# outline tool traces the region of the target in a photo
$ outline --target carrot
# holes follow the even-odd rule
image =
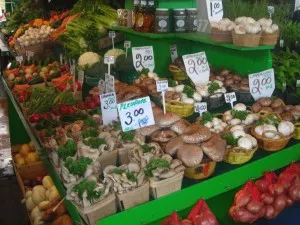
[[[29,90],[30,90],[31,86],[28,84],[22,84],[20,85],[14,85],[13,91],[18,93],[25,92]]]
[[[56,78],[52,79],[52,84],[57,87],[58,86],[62,84],[66,84],[68,81],[72,80],[72,75],[71,77],[69,73],[67,74],[65,74],[58,78]]]

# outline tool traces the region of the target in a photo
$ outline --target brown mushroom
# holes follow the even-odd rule
[[[173,131],[169,130],[161,130],[154,132],[151,136],[152,140],[156,142],[159,142],[164,143],[169,142],[169,141],[177,136]]]
[[[298,120],[300,116],[300,110],[298,110],[295,106],[295,109],[291,110],[291,113],[295,120]]]
[[[159,125],[157,126],[164,127],[168,127],[170,126],[181,119],[181,117],[176,114],[171,112],[168,112],[164,114],[163,113],[156,116],[155,118],[156,122]]]
[[[226,142],[218,135],[212,135],[212,137],[207,141],[201,144],[201,147],[206,155],[214,161],[219,162],[223,161],[226,151]]]
[[[257,113],[261,110],[262,106],[257,102],[252,105],[252,109],[254,113]]]
[[[284,112],[284,107],[280,105],[281,106],[273,108],[273,112],[277,114],[280,114]]]
[[[232,79],[226,79],[224,83],[226,85],[224,86],[229,86],[233,84],[234,84],[234,80]]]
[[[184,131],[190,124],[187,120],[183,119],[180,120],[173,124],[170,128],[171,130],[178,134],[182,134]]]
[[[221,76],[225,76],[230,74],[230,71],[225,69],[223,70],[222,70],[220,74]]]
[[[174,138],[168,142],[165,148],[165,153],[168,154],[172,155],[172,156],[176,154],[178,149],[185,143],[183,142],[181,137],[179,136]]]
[[[163,110],[162,109],[157,107],[153,107],[152,110],[154,118],[160,114],[163,114]]]
[[[241,81],[241,84],[249,85],[249,80],[247,78],[243,78]]]
[[[146,136],[151,136],[155,131],[159,130],[159,127],[156,125],[152,125],[150,126],[149,126],[138,129],[139,130],[141,135]]]
[[[294,107],[293,105],[286,105],[284,108],[285,111],[289,111],[295,108]]]
[[[271,99],[267,97],[262,97],[264,98],[260,98],[258,101],[258,102],[261,106],[266,107],[270,106],[272,104],[272,100]]]
[[[215,79],[220,81],[224,81],[226,79],[222,76],[218,75],[214,77],[216,78]]]
[[[203,152],[201,147],[194,145],[183,144],[178,150],[177,153],[177,158],[182,161],[185,166],[188,167],[193,167],[201,163],[201,162],[203,158]]]
[[[243,91],[250,91],[249,84],[241,84],[240,89]]]
[[[283,101],[281,99],[277,98],[274,100],[273,101],[271,105],[272,108],[276,108],[282,106],[283,105]]]
[[[238,75],[234,75],[233,78],[234,80],[239,82],[243,79]]]
[[[291,113],[292,112],[286,112],[282,114],[281,115],[282,120],[289,121],[293,121],[294,119]]]
[[[261,111],[268,112],[272,113],[273,111],[274,110],[270,107],[263,107],[262,106]]]
[[[185,143],[194,144],[200,143],[207,140],[211,137],[211,133],[209,129],[204,126],[200,125],[193,124],[187,128],[186,129],[182,135],[182,138]]]
[[[300,111],[300,105],[297,105],[293,107],[295,108],[295,109]]]

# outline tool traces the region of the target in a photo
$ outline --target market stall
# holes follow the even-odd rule
[[[163,1],[125,1],[125,9],[116,9],[101,2],[96,4],[80,0],[69,10],[50,14],[50,18],[33,18],[19,25],[17,31],[7,40],[10,47],[16,53],[3,72],[2,78],[9,101],[10,132],[12,145],[23,144],[30,141],[37,151],[33,152],[25,146],[14,156],[16,167],[34,164],[42,165],[43,169],[30,169],[49,174],[74,224],[177,224],[200,224],[210,220],[210,224],[255,223],[258,219],[274,219],[284,209],[299,201],[299,138],[300,102],[289,96],[298,90],[299,66],[299,55],[289,48],[273,57],[271,53],[280,38],[281,20],[269,18],[267,9],[263,16],[233,15],[223,18],[213,11],[198,12],[196,1],[177,1],[171,4]],[[40,221],[34,206],[28,203],[32,220]],[[38,203],[52,200],[48,195],[34,201]],[[44,177],[45,191],[51,188]],[[284,171],[277,175],[273,172],[286,167]],[[9,22],[10,29],[19,21]],[[223,15],[222,0],[219,7]]]

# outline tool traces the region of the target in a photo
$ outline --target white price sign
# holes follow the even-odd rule
[[[253,98],[256,100],[263,97],[271,97],[275,89],[274,69],[268,69],[270,70],[266,70],[259,73],[250,74],[249,77],[249,84],[250,92]]]
[[[114,82],[114,76],[107,74],[105,74],[105,85],[106,89],[105,87],[106,92],[112,92],[116,91],[113,89],[115,89]]]
[[[84,80],[84,71],[83,70],[79,70],[78,73],[78,82],[82,84],[83,84]]]
[[[183,59],[187,74],[196,85],[200,84],[204,85],[208,83],[210,74],[210,69],[207,58],[205,52],[200,52],[198,53],[185,55],[184,54]]]
[[[168,80],[160,80],[155,82],[157,83],[156,84],[157,92],[167,91],[168,87]]]
[[[267,8],[270,18],[272,18],[272,14],[274,14],[275,10],[276,9],[272,6],[268,6]]]
[[[101,107],[102,117],[104,126],[105,125],[109,124],[113,121],[117,121],[118,119],[118,114],[117,107],[116,96],[115,92],[111,92],[109,93],[108,93],[100,95]]]
[[[230,103],[232,108],[233,108],[233,102],[237,101],[236,95],[235,92],[229,92],[231,93],[226,93],[224,94],[225,100],[226,103]]]
[[[103,94],[105,92],[106,84],[105,86],[105,81],[102,79],[100,79],[98,83],[98,85],[99,95]]]
[[[115,38],[116,36],[116,35],[115,31],[109,31],[109,37],[111,38]]]
[[[23,60],[23,56],[16,56],[16,61],[18,61],[21,66]]]
[[[300,80],[297,80],[296,83],[296,87],[299,88],[300,86]]]
[[[34,52],[30,51],[26,51],[27,60],[28,60],[29,62],[30,58],[34,56]]]
[[[127,47],[127,49],[131,47],[131,41],[124,41],[124,48],[126,49]]]
[[[300,0],[295,0],[295,10],[294,11],[300,10]]]
[[[104,63],[107,64],[114,64],[115,60],[114,62],[114,57],[112,56],[105,56],[104,59]]]
[[[152,125],[156,124],[155,123],[152,110],[150,98],[147,96],[148,97],[141,98],[126,102],[117,104],[120,119],[121,123],[122,129],[124,132],[137,129],[142,127],[146,127]]]
[[[174,62],[176,58],[177,60],[178,56],[177,47],[176,45],[172,45],[170,46],[170,50],[171,58],[172,62]]]
[[[195,112],[200,114],[201,117],[203,113],[207,111],[207,103],[205,102],[198,102],[200,103],[196,103],[195,102],[194,107]]]
[[[148,69],[152,72],[154,71],[155,65],[154,58],[153,47],[151,46],[147,46],[143,47],[136,47],[132,48],[133,60],[134,66],[136,70],[136,71],[140,71],[144,68]]]
[[[223,17],[224,12],[223,11],[223,7],[222,0],[206,0],[208,18],[210,22],[219,22]]]

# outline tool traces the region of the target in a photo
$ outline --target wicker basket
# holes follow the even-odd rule
[[[123,194],[116,194],[117,198],[117,203],[120,210],[122,211],[147,202],[149,201],[149,182],[147,181],[141,186],[133,190]]]
[[[263,149],[267,151],[277,151],[283,149],[287,145],[289,141],[293,136],[293,134],[292,134],[288,136],[283,136],[281,133],[273,131],[268,131],[265,133],[275,133],[281,136],[279,139],[270,139],[266,138],[262,135],[259,135],[255,133],[255,127],[252,127],[251,134],[252,132],[252,136],[254,136],[257,140],[259,148]]]
[[[160,181],[156,181],[152,178],[150,178],[150,187],[151,195],[154,199],[170,194],[179,190],[181,190],[182,182],[184,173],[182,172],[174,176]]]
[[[223,94],[224,93],[214,93],[208,97],[204,97],[203,100],[205,102],[207,102],[207,107],[209,110],[219,108],[225,105],[225,100]],[[221,95],[219,96],[216,95]],[[214,97],[215,96],[217,97]]]
[[[187,80],[188,78],[185,72],[180,69],[180,68],[173,64],[172,63],[169,67],[169,70],[172,74],[173,80],[180,81]]]
[[[251,150],[247,150],[243,148],[239,147],[233,147],[228,149],[224,159],[224,161],[230,164],[242,164],[247,162],[251,159],[258,148],[258,146],[257,146]]]
[[[247,134],[251,134],[251,130],[253,126],[254,125],[245,125],[239,124],[242,125],[245,133]],[[230,125],[226,127],[225,130],[226,133],[230,133],[230,129],[236,125]]]
[[[101,154],[97,160],[101,165],[102,168],[106,168],[104,167],[111,165],[116,165],[117,161],[117,159],[118,151],[116,150],[112,150],[114,151],[106,151]]]
[[[52,56],[53,52],[54,44],[54,42],[43,42],[33,45],[25,47],[21,47],[17,40],[16,42],[15,45],[16,52],[25,59],[27,58],[26,53],[28,51],[34,52],[33,60],[34,59],[39,60],[44,59],[48,57]]]
[[[259,46],[261,37],[261,32],[257,34],[236,34],[235,31],[232,31],[233,43],[235,45],[243,47],[255,47]]]
[[[295,139],[300,140],[300,123],[298,122],[296,123],[295,124],[295,129],[293,137]]]
[[[117,211],[116,197],[115,194],[111,194],[102,200],[88,207],[84,208],[79,207],[75,204],[74,204],[76,207],[81,216],[85,221],[87,223],[91,225],[94,225],[100,219],[116,213]]]
[[[222,31],[216,28],[211,28],[211,39],[216,42],[221,43],[232,43],[233,39],[232,38],[232,32],[230,31]]]
[[[175,113],[180,116],[182,117],[186,117],[190,116],[194,114],[194,105],[190,104],[185,104],[180,101],[172,100],[167,102],[166,103],[166,111]]]
[[[267,33],[263,32],[261,37],[260,44],[263,45],[276,45],[278,41],[279,33],[279,31],[274,32],[276,33]]]
[[[199,180],[204,179],[210,177],[213,173],[215,171],[216,163],[215,161],[209,161],[211,162],[201,163],[195,166],[190,168],[186,168],[184,172],[185,177],[190,178],[188,179]]]

